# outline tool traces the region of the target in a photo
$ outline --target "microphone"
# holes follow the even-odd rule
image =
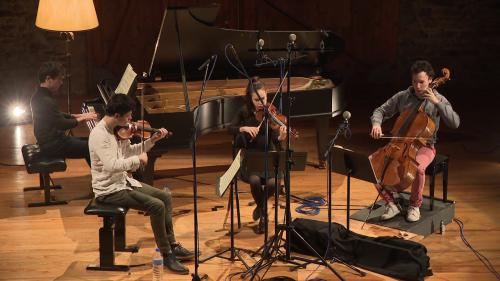
[[[345,138],[348,139],[350,138],[351,134],[351,132],[349,126],[349,120],[351,117],[351,113],[348,111],[344,111],[342,115],[342,116],[344,119],[344,121],[342,125],[343,133]]]
[[[287,45],[287,51],[290,52],[295,49],[295,45],[296,35],[294,33],[290,33],[288,37],[289,41]]]
[[[217,55],[213,55],[205,61],[199,68],[198,66],[198,71],[200,71],[208,65],[211,61],[215,59]]]
[[[265,42],[264,41],[261,37],[256,43],[256,65],[262,63],[263,57],[263,55],[262,50]]]
[[[344,138],[349,139],[351,136],[351,132],[349,128],[349,121],[348,121],[351,117],[351,113],[348,111],[344,111],[342,115],[342,116],[344,120],[338,127],[335,135],[331,140],[326,151],[324,152],[323,157],[326,159],[336,141],[340,134],[344,134]]]
[[[265,41],[261,38],[257,41],[256,48],[258,52],[261,51],[262,51],[262,47],[264,46]]]
[[[351,117],[351,113],[348,111],[344,111],[342,115],[342,116],[344,119],[344,123],[347,123],[348,125],[348,121]]]

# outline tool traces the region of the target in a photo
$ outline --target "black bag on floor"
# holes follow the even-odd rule
[[[422,280],[427,276],[431,276],[432,274],[426,248],[421,244],[395,237],[384,236],[375,238],[362,235],[349,231],[342,225],[336,223],[332,223],[332,232],[330,245],[328,245],[328,223],[319,221],[298,218],[294,220],[295,229],[321,256],[325,256],[325,250],[328,248],[327,258],[335,257],[348,264],[354,265],[374,272],[404,280]],[[313,252],[292,232],[291,243],[292,250],[304,254],[314,256]]]

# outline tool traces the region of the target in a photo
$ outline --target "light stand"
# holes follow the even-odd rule
[[[65,41],[65,45],[67,69],[67,106],[68,114],[71,114],[70,98],[71,84],[71,61],[70,42],[74,40],[74,36],[73,32],[89,30],[98,27],[98,21],[94,5],[92,0],[80,0],[76,1],[60,0],[40,0],[38,7],[35,25],[40,28],[51,31],[57,31],[61,32],[61,36]]]
[[[74,33],[72,32],[61,32],[60,35],[64,40],[65,42],[65,47],[66,51],[65,55],[66,63],[66,68],[67,90],[67,113],[71,115],[71,106],[70,102],[71,88],[71,57],[72,57],[70,49],[70,44],[74,39]]]

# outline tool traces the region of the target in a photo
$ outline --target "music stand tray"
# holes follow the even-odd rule
[[[332,157],[331,163],[332,171],[347,176],[347,210],[346,227],[349,231],[350,205],[350,178],[352,177],[375,184],[379,182],[376,177],[371,163],[368,158],[368,156],[339,146],[334,146],[331,151]]]
[[[246,169],[248,172],[263,173],[265,170],[266,157],[266,153],[261,151],[251,150],[242,150],[244,161],[246,161]],[[277,166],[278,170],[284,170],[286,166],[286,151],[268,151],[268,165],[269,165],[268,169],[276,168],[276,164],[280,164]],[[307,152],[293,152],[292,157],[293,164],[292,167],[292,171],[304,171],[306,166]]]

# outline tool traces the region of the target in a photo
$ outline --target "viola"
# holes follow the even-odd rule
[[[379,185],[386,189],[393,191],[402,191],[412,184],[416,176],[418,165],[416,159],[416,155],[419,149],[427,144],[427,140],[431,138],[434,134],[436,129],[436,125],[432,119],[425,113],[422,102],[420,106],[406,110],[399,115],[391,131],[392,137],[389,143],[369,156],[369,158]],[[435,79],[429,86],[432,90],[450,80],[450,71],[443,67],[442,72],[443,76]]]
[[[270,122],[269,123],[270,128],[274,131],[279,132],[281,126],[287,126],[288,122],[286,116],[282,115],[278,110],[273,104],[269,104],[268,103],[267,108],[269,115]],[[257,121],[261,122],[259,126],[258,125],[259,129],[264,119],[264,110],[260,110],[256,112],[255,111],[255,116],[257,120]],[[299,132],[294,129],[290,128],[290,133],[294,138],[298,138],[299,136]]]
[[[123,126],[115,126],[114,132],[117,137],[122,140],[130,139],[135,136],[136,137],[140,137],[146,139],[150,138],[152,134],[160,132],[160,129],[152,128],[148,121],[144,120],[139,120],[136,122],[131,122]],[[173,132],[168,132],[167,137],[171,136]]]

